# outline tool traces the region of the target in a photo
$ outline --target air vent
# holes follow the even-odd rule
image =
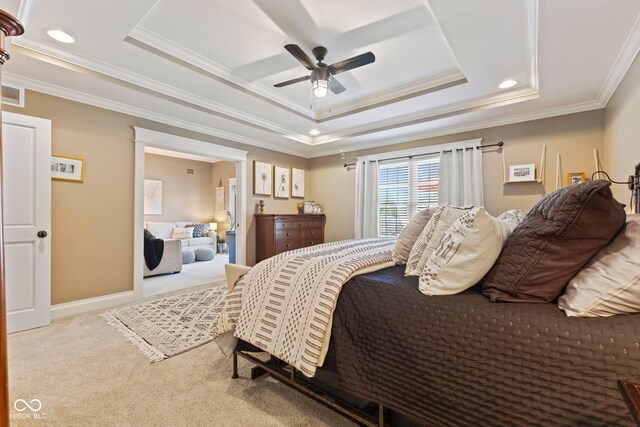
[[[24,109],[24,88],[9,86],[4,86],[3,84],[1,91],[2,98],[2,103],[4,104],[16,106]]]

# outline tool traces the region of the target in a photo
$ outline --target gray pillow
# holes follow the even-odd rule
[[[417,239],[437,208],[438,207],[431,207],[420,211],[415,214],[404,228],[398,237],[396,242],[392,251],[392,258],[395,264],[402,265],[406,264],[410,252]]]
[[[620,314],[639,313],[640,307],[640,215],[627,215],[628,221],[612,242],[595,255],[589,262],[569,283],[564,294],[559,298],[558,305],[569,317],[605,317]]]

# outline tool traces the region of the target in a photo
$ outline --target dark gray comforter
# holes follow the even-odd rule
[[[553,304],[493,304],[475,288],[455,296],[427,297],[418,291],[417,277],[403,277],[403,267],[398,266],[353,278],[344,287],[339,298],[333,320],[332,338],[324,370],[334,373],[343,389],[356,396],[382,404],[427,425],[631,425],[633,421],[616,387],[617,379],[640,380],[640,314],[592,319],[567,317]]]

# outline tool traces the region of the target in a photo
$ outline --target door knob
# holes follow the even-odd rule
[[[38,230],[37,237],[42,238],[43,238],[47,237],[48,233],[46,231],[42,230],[40,230],[39,232]]]

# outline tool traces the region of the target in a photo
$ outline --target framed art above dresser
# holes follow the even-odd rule
[[[255,214],[256,226],[256,263],[283,252],[324,243],[324,236],[325,214]]]

